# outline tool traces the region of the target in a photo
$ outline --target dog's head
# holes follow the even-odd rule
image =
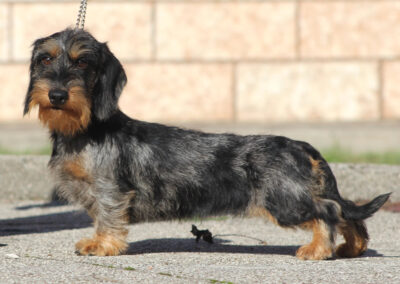
[[[110,51],[106,44],[98,42],[94,37],[84,30],[67,29],[63,31],[35,41],[30,66],[30,79],[29,88],[25,100],[24,115],[37,105],[39,109],[39,119],[53,131],[70,136],[83,131],[87,128],[93,118],[103,121],[108,119],[118,108],[118,99],[127,80],[122,66],[118,60]]]

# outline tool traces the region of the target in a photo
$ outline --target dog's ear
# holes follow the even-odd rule
[[[31,96],[30,94],[32,90],[33,86],[32,78],[31,77],[29,84],[24,103],[24,108],[23,115],[25,116],[29,111],[29,105],[31,101]]]
[[[100,62],[102,62],[101,66],[99,66],[99,70],[97,82],[94,88],[92,99],[93,114],[100,120],[105,120],[111,116],[118,108],[118,100],[124,86],[126,85],[127,79],[124,69],[119,61],[110,51],[106,44],[102,44],[101,51],[101,58]]]
[[[34,56],[38,48],[45,40],[46,39],[42,38],[37,40],[32,44],[33,48],[29,70],[30,74],[30,81],[28,87],[28,91],[27,91],[24,103],[24,108],[23,115],[26,115],[29,111],[29,105],[31,101],[31,97],[30,94],[33,88],[33,75],[35,64]]]

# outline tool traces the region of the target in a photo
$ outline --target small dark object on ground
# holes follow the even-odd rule
[[[213,243],[212,233],[207,229],[205,230],[198,230],[196,226],[194,225],[192,225],[192,229],[191,232],[195,237],[196,235],[196,242],[199,242],[200,238],[203,238],[203,240],[209,243]]]

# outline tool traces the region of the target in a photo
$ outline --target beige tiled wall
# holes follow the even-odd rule
[[[232,88],[232,67],[228,64],[156,64],[127,64],[125,68],[127,72],[128,82],[125,93],[121,98],[120,104],[122,109],[133,116],[148,119],[154,121],[158,121],[167,120],[172,122],[187,121],[232,121],[233,117],[232,98],[231,94]]]
[[[237,112],[239,121],[271,121],[275,122],[286,121],[330,121],[341,120],[345,121],[358,120],[375,120],[379,118],[378,85],[376,74],[377,66],[373,63],[362,63],[346,62],[342,63],[330,62],[318,63],[305,63],[257,64],[244,64],[239,66],[237,74],[238,81],[237,92]]]
[[[252,2],[241,1],[243,2],[211,3],[178,3],[174,4],[168,3],[157,5],[157,47],[157,59],[172,59],[185,60],[189,59],[212,60],[242,60],[246,59],[294,57],[295,51],[295,27],[294,23],[295,7],[294,3]]]
[[[337,0],[135,0],[89,0],[86,28],[101,41],[107,41],[112,50],[125,66],[129,81],[120,101],[121,108],[130,115],[139,119],[174,122],[258,122],[371,121],[400,119],[400,0],[377,0],[359,1]],[[0,7],[0,122],[22,119],[22,105],[28,82],[28,63],[32,43],[35,39],[74,25],[80,1],[64,0],[54,1],[2,0]]]
[[[302,2],[300,12],[300,37],[301,55],[305,57],[318,58],[362,58],[379,57],[386,58],[395,57],[400,54],[400,1],[347,1],[332,1],[327,2],[321,1],[306,1]]]
[[[8,28],[8,17],[7,5],[3,4],[0,4],[0,61],[6,61],[7,59],[8,51],[9,49],[8,44],[9,44],[7,40],[8,36],[9,29]]]
[[[23,106],[23,102],[28,86],[28,67],[24,64],[0,64],[0,91],[1,95],[0,108],[0,121],[6,121],[9,119],[18,119],[22,118]]]
[[[383,69],[384,71],[383,79],[385,83],[383,89],[383,118],[400,118],[400,61],[392,61],[394,62],[389,62],[385,64]]]

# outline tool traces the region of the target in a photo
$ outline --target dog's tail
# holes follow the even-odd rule
[[[340,204],[342,208],[342,215],[344,219],[349,220],[355,220],[353,221],[363,220],[372,216],[375,212],[379,210],[388,199],[392,193],[390,193],[380,195],[368,203],[362,206],[358,206],[351,201],[347,200],[341,200]]]

